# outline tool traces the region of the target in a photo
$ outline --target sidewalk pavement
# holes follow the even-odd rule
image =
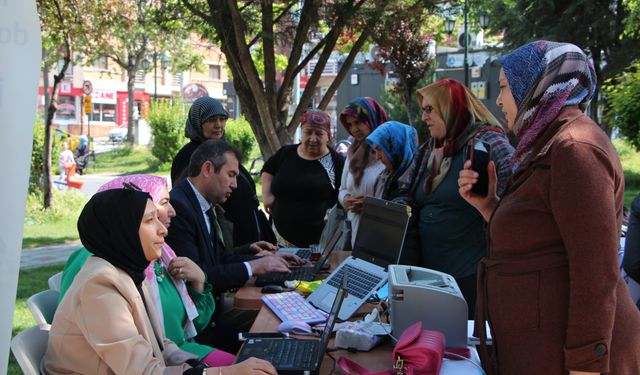
[[[26,269],[35,268],[47,265],[60,264],[65,263],[69,255],[76,250],[83,246],[79,241],[78,242],[66,244],[46,246],[35,248],[23,249],[21,253],[20,269]]]

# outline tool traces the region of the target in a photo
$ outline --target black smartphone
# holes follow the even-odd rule
[[[240,332],[239,334],[238,332],[238,340],[240,341],[244,341],[249,339],[264,338],[285,338],[289,337],[289,333],[273,332],[258,332],[254,333],[250,332],[244,333]]]
[[[488,166],[490,159],[490,144],[480,141],[476,141],[470,153],[470,159],[472,163],[472,169],[479,174],[478,181],[472,186],[472,193],[482,196],[487,196],[488,192]]]

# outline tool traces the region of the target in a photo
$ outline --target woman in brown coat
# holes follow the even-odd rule
[[[596,79],[592,65],[582,50],[571,44],[537,41],[521,47],[501,59],[500,92],[497,102],[519,141],[514,157],[514,172],[501,199],[492,193],[485,198],[474,195],[470,190],[478,177],[467,162],[459,177],[459,191],[463,198],[476,207],[488,222],[489,251],[479,266],[476,329],[482,340],[485,336],[484,321],[489,320],[494,340],[495,354],[490,360],[481,346],[484,366],[495,374],[640,374],[640,314],[632,302],[625,284],[619,274],[617,254],[622,218],[624,184],[620,162],[608,137],[583,111],[593,95]],[[495,191],[495,166],[491,162],[489,169],[491,191]]]

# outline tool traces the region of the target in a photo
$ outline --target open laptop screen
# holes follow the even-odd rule
[[[356,258],[358,258],[385,268],[390,264],[396,264],[399,259],[410,215],[410,207],[377,198],[367,197],[364,202],[363,210],[358,229],[352,255]]]

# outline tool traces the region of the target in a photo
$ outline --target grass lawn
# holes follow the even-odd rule
[[[96,156],[95,171],[92,165],[89,169],[89,173],[132,174],[160,174],[164,175],[170,173],[171,163],[161,164],[151,153],[150,148],[143,146],[137,146],[133,147],[125,145],[113,150]]]
[[[627,143],[621,140],[612,141],[618,152],[623,167],[625,179],[625,206],[630,207],[633,198],[640,193],[640,153]]]
[[[13,320],[12,337],[18,333],[36,324],[32,315],[26,304],[26,300],[32,295],[38,292],[48,289],[48,278],[58,272],[62,271],[63,264],[25,270],[21,270],[19,276]],[[8,369],[8,374],[13,375],[23,374],[12,354],[10,354]]]
[[[53,244],[59,244],[78,240],[78,235],[76,227],[77,218],[88,198],[79,192],[69,191],[60,191],[54,190],[52,207],[47,210],[42,210],[42,203],[43,199],[40,194],[30,194],[27,199],[27,204],[25,216],[24,231],[22,244],[23,248],[32,247],[36,247]]]

